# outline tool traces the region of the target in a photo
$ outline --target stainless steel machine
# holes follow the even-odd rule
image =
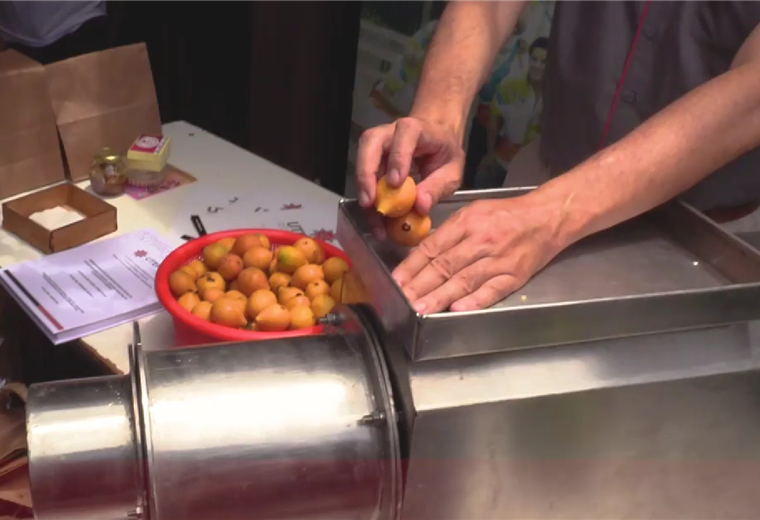
[[[406,252],[373,240],[360,210],[354,201],[344,201],[340,207],[339,236],[364,285],[365,302],[338,307],[323,336],[175,350],[155,350],[134,345],[131,374],[31,386],[28,402],[28,433],[32,490],[37,520],[149,519],[154,520],[337,519],[377,520],[570,519],[754,519],[760,510],[760,376],[760,252],[678,202],[577,245],[546,268],[518,293],[488,311],[417,316],[391,279],[390,270]],[[474,198],[513,196],[520,190],[460,193],[435,211],[434,224]]]

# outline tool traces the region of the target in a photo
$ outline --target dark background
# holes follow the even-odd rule
[[[322,1],[286,2],[111,2],[107,4],[113,44],[147,43],[163,122],[186,120],[308,179],[317,181],[332,191],[342,195],[346,176],[352,97],[362,3]]]

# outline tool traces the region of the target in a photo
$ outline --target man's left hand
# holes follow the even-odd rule
[[[468,311],[486,308],[500,301],[523,285],[561,251],[556,212],[529,195],[514,198],[477,201],[456,212],[439,228],[419,245],[394,271],[393,275],[419,314],[428,314],[450,309],[454,311]]]

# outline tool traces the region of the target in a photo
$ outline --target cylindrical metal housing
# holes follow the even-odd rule
[[[31,386],[28,406],[30,463],[37,520],[144,518],[151,520],[185,520],[306,519],[337,518],[394,520],[400,508],[400,461],[397,432],[386,367],[376,345],[358,325],[338,333],[287,340],[235,344],[166,351],[138,351],[131,376],[99,378],[88,381]]]

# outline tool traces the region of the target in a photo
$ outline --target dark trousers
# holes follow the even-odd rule
[[[108,19],[105,15],[88,20],[74,32],[45,47],[32,47],[8,42],[7,46],[44,65],[60,61],[77,56],[107,49],[113,45],[109,30]]]

